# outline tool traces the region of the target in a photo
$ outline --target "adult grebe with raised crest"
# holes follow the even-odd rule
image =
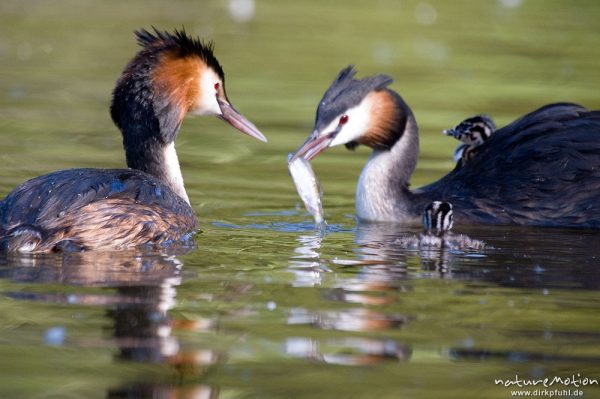
[[[171,33],[154,29],[154,33],[142,29],[135,33],[142,48],[126,66],[116,84],[110,109],[112,118],[122,134],[128,169],[75,169],[59,171],[32,179],[19,186],[0,202],[0,249],[11,251],[36,252],[59,250],[120,249],[141,245],[165,245],[183,238],[197,229],[197,221],[186,193],[174,143],[184,116],[188,113],[202,115],[214,115],[226,121],[242,132],[263,141],[267,140],[254,125],[233,108],[226,95],[223,70],[213,53],[212,43],[204,43],[187,35],[183,29]]]
[[[356,210],[358,218],[367,221],[385,221],[417,224],[427,204],[438,199],[451,202],[455,207],[454,218],[462,224],[503,224],[600,228],[600,120],[600,111],[590,111],[576,104],[561,103],[547,105],[494,132],[487,141],[478,147],[479,154],[460,168],[456,168],[439,181],[416,190],[409,190],[409,180],[416,166],[419,149],[418,129],[415,118],[410,108],[397,93],[387,87],[393,82],[389,76],[381,75],[356,80],[353,66],[343,69],[325,93],[318,107],[314,131],[294,155],[310,160],[329,147],[343,144],[352,149],[362,143],[373,150],[360,176],[356,191]]]

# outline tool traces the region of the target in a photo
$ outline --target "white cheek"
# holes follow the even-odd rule
[[[196,105],[194,112],[194,114],[201,115],[220,115],[221,111],[216,98],[216,91],[214,87],[215,83],[220,82],[220,80],[216,74],[208,68],[202,75],[200,81],[199,80],[201,94]]]
[[[329,147],[348,143],[356,140],[362,136],[367,130],[369,124],[370,114],[370,103],[366,98],[357,106],[348,110],[345,114],[348,116],[348,121],[330,144]],[[339,120],[338,117],[335,121],[336,126]]]

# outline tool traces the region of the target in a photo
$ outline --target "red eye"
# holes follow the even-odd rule
[[[214,87],[215,91],[219,91],[220,86],[220,82],[219,84],[218,82],[214,84]]]
[[[341,116],[339,120],[339,125],[343,125],[347,123],[349,119],[348,115],[344,114],[346,115]]]

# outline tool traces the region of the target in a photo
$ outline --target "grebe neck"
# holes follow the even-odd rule
[[[125,146],[127,164],[128,168],[140,170],[149,174],[166,184],[177,194],[189,204],[189,198],[186,192],[174,141],[166,144],[156,140],[147,140],[147,143],[141,143],[136,146]]]
[[[127,165],[130,168],[140,170],[149,174],[166,184],[177,194],[189,204],[189,199],[186,192],[174,144],[184,116],[187,110],[181,103],[174,101],[169,91],[159,92],[152,88],[152,81],[148,75],[153,66],[144,64],[150,62],[145,59],[139,62],[136,57],[128,66],[118,81],[113,93],[113,101],[111,107],[111,116],[117,127],[121,130]],[[146,73],[138,73],[137,68]]]
[[[409,223],[420,223],[420,211],[408,187],[410,178],[416,167],[419,149],[418,128],[414,117],[408,106],[403,110],[406,114],[406,122],[402,135],[390,149],[377,149],[373,151],[361,173],[356,190],[356,208],[358,218],[367,221],[399,221]]]

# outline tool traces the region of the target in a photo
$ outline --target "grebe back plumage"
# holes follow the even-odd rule
[[[462,167],[455,169],[438,181],[416,190],[409,190],[409,180],[416,166],[419,147],[417,123],[411,110],[398,94],[387,87],[393,80],[384,75],[354,80],[355,71],[352,66],[342,70],[326,92],[317,109],[315,127],[311,135],[295,154],[310,160],[329,147],[342,144],[352,148],[359,144],[369,146],[373,151],[360,176],[356,192],[356,209],[358,218],[367,221],[389,221],[416,224],[426,205],[439,198],[455,204],[455,217],[465,224],[504,224],[600,228],[600,151],[600,111],[590,111],[576,104],[561,103],[547,105],[494,132],[486,142],[479,147],[480,154]]]
[[[38,252],[57,250],[120,249],[140,245],[162,245],[179,240],[197,229],[197,221],[185,190],[174,143],[185,114],[214,115],[226,121],[239,130],[262,141],[267,141],[257,128],[232,107],[225,93],[223,69],[213,54],[212,45],[189,37],[183,30],[170,33],[154,29],[153,33],[145,30],[135,31],[138,41],[142,48],[126,66],[115,87],[111,107],[111,117],[122,133],[128,169],[74,169],[55,172],[29,180],[13,190],[0,204],[0,249],[11,251]]]

